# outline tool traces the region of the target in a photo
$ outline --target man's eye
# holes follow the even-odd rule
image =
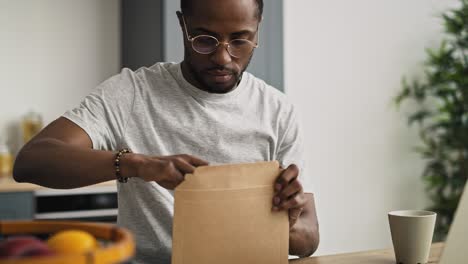
[[[212,37],[199,37],[195,40],[200,44],[205,45],[216,45],[217,43],[216,39]]]
[[[242,39],[236,39],[234,40],[233,40],[229,43],[233,46],[239,47],[245,45],[249,45],[249,41]]]

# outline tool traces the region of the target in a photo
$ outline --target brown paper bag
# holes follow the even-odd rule
[[[185,181],[176,188],[174,213],[173,234],[172,264],[210,264],[214,263],[233,264],[288,264],[289,232],[288,217],[286,211],[276,212],[271,210],[274,191],[274,182],[281,172],[277,161],[256,163],[198,167],[193,174],[186,175]]]

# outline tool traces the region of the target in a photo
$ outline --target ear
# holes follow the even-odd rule
[[[183,24],[182,19],[183,13],[180,11],[176,11],[176,14],[178,18],[179,24],[183,29]]]

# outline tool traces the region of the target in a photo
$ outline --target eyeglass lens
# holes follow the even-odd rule
[[[200,53],[205,54],[209,54],[213,52],[219,47],[219,42],[215,37],[202,35],[193,38],[192,45],[194,50]],[[254,44],[247,40],[239,39],[234,39],[229,42],[227,49],[230,55],[238,58],[241,57],[250,55],[255,47]]]

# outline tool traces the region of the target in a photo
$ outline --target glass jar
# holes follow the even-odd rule
[[[42,116],[38,113],[31,111],[30,110],[23,118],[21,127],[22,129],[23,140],[23,144],[25,144],[30,140],[41,130],[43,125],[42,120]]]
[[[4,141],[0,141],[0,178],[7,177],[12,176],[13,159],[9,149],[7,145]]]

